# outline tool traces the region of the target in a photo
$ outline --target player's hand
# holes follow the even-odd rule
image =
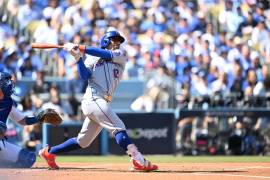
[[[63,47],[64,50],[69,52],[73,49],[78,49],[79,44],[78,46],[78,44],[70,43],[65,43]]]
[[[63,47],[64,50],[69,52],[76,60],[77,61],[79,60],[82,55],[80,52],[79,47],[79,45],[78,44],[70,43],[65,43]]]

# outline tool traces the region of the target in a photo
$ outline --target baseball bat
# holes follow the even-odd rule
[[[31,46],[33,48],[42,49],[46,49],[59,48],[63,48],[63,45],[54,44],[46,43],[32,43]],[[81,53],[84,53],[86,46],[84,45],[79,45],[79,49]]]
[[[59,48],[64,48],[62,47],[64,46],[55,44],[43,43],[33,43],[31,44],[32,48],[44,49]]]

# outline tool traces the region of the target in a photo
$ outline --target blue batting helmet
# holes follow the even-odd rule
[[[100,44],[101,48],[105,49],[110,43],[111,42],[111,38],[115,38],[115,37],[119,38],[121,43],[123,43],[125,41],[124,37],[121,36],[119,32],[115,31],[109,31],[105,33],[102,38],[101,37]]]
[[[14,85],[12,80],[11,79],[12,76],[9,73],[5,72],[0,72],[0,88],[2,91],[4,95],[4,97],[10,97],[13,92],[14,88]]]

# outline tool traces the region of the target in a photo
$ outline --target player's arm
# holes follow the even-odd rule
[[[22,125],[32,125],[38,123],[47,123],[53,125],[58,125],[62,123],[62,119],[58,113],[53,109],[51,109],[49,108],[41,111],[35,116],[26,116],[19,110],[14,106],[13,106],[10,112],[9,117],[13,120]]]
[[[123,51],[119,49],[115,50],[108,50],[95,47],[88,46],[86,47],[85,48],[84,53],[94,56],[96,56],[106,60],[112,61],[119,64],[124,64],[126,61],[126,56],[125,56]]]
[[[83,55],[84,53],[90,55],[94,56],[99,57],[106,60],[113,60],[123,55],[123,52],[121,50],[117,50],[113,51],[104,49],[97,47],[88,46],[84,46],[83,50],[79,51],[78,46],[79,45],[71,43],[67,43],[64,45],[64,49],[72,54],[75,58],[78,61],[81,56],[81,52]]]
[[[112,51],[99,48],[98,47],[86,46],[84,52],[85,53],[89,55],[90,55],[102,58],[102,59],[109,60],[113,59],[113,55]]]
[[[82,58],[81,56],[77,62],[77,66],[79,75],[81,79],[86,80],[90,78],[91,76],[91,72],[85,65],[82,59]]]
[[[90,78],[92,73],[91,73],[90,69],[87,68],[84,63],[82,57],[82,52],[83,54],[86,50],[86,46],[84,46],[83,51],[81,51],[79,50],[79,46],[76,44],[71,43],[67,43],[65,44],[64,45],[64,50],[69,52],[75,59],[77,64],[78,72],[81,79],[86,80]]]
[[[16,122],[22,125],[30,125],[35,124],[39,121],[38,120],[35,116],[26,116],[19,110],[15,107],[13,106],[10,112],[9,117]]]

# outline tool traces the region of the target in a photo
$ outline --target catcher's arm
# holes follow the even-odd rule
[[[12,107],[12,109],[9,115],[10,118],[15,121],[22,125],[32,125],[38,123],[49,123],[54,125],[58,125],[62,123],[62,118],[58,115],[57,111],[56,113],[53,109],[46,109],[41,111],[36,115],[38,116],[26,116],[20,111],[15,107]],[[45,114],[49,113],[48,114],[48,115]],[[45,118],[46,120],[43,119]],[[53,113],[53,117],[52,115]]]
[[[14,106],[13,106],[10,112],[9,117],[9,118],[18,123],[21,125],[29,125],[34,124],[38,122],[36,118],[34,117],[36,116],[26,116],[19,110]]]

